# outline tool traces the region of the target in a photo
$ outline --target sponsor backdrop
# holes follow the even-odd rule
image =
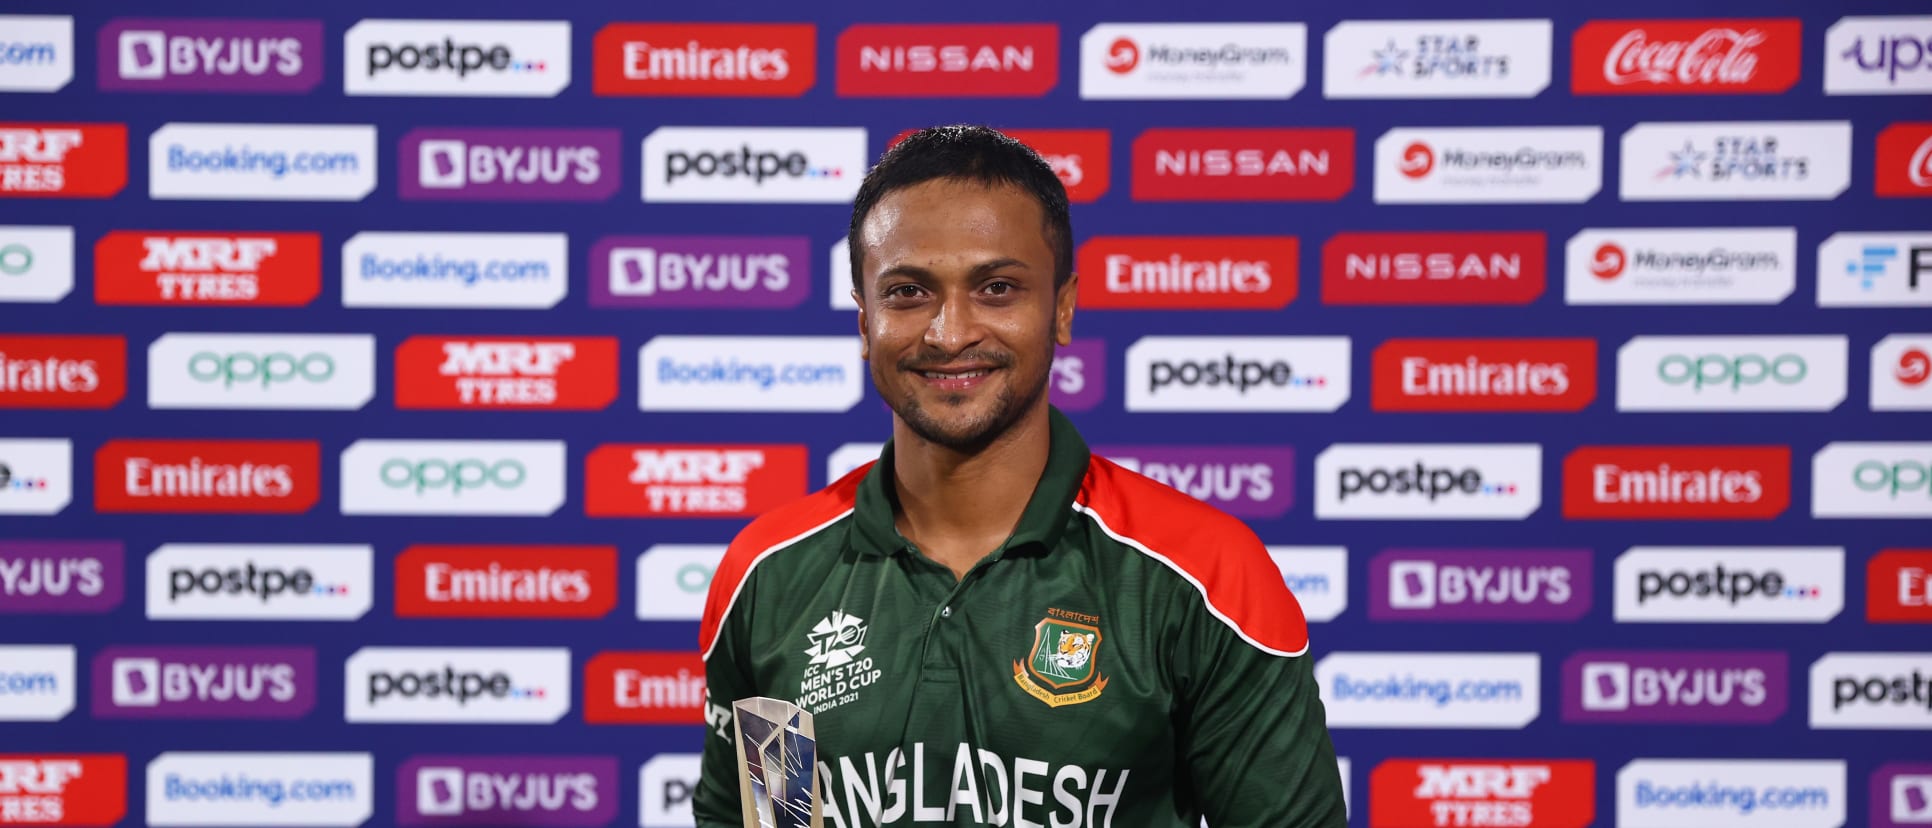
[[[865,167],[907,129],[960,120],[1006,127],[1046,155],[1072,193],[1083,312],[1053,371],[1054,396],[1101,452],[1250,521],[1304,605],[1356,825],[1893,825],[1932,823],[1932,380],[1932,18],[1914,3],[1390,3],[1283,18],[1277,3],[1075,11],[1057,21],[1012,0],[934,10],[870,0],[812,12],[766,0],[735,5],[726,24],[696,6],[340,2],[299,12],[240,2],[63,4],[25,0],[0,18],[0,824],[684,826],[705,720],[695,620],[722,547],[749,518],[873,457],[889,421],[857,358],[843,231]],[[890,779],[881,792],[841,792],[841,828],[875,825],[864,799],[909,813]],[[1022,808],[1014,825],[1092,825],[1094,815]]]

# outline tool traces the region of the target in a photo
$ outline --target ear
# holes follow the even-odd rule
[[[1054,319],[1054,339],[1061,346],[1071,345],[1073,319],[1077,297],[1079,276],[1076,272],[1070,276],[1066,283],[1057,289]]]
[[[862,361],[869,361],[869,336],[867,324],[867,316],[865,305],[856,289],[851,292],[852,297],[859,307],[857,318],[861,350],[860,356]]]

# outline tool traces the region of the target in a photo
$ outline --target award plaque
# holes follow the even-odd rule
[[[822,815],[816,794],[817,786],[816,740],[812,714],[787,701],[758,697],[733,701],[733,729],[736,746],[744,828],[822,828]]]

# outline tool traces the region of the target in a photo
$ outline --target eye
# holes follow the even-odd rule
[[[920,289],[918,285],[911,283],[902,283],[887,288],[884,295],[891,298],[912,298],[916,296]]]
[[[989,283],[985,288],[994,295],[1005,295],[1018,288],[1013,283],[1002,280]]]

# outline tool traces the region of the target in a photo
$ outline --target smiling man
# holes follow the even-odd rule
[[[1341,783],[1311,667],[1305,619],[1260,541],[1244,524],[1197,500],[1091,454],[1071,422],[1047,402],[1054,347],[1070,343],[1076,292],[1067,196],[1047,164],[1027,147],[989,128],[950,126],[918,131],[885,154],[860,188],[849,228],[861,347],[875,385],[893,412],[893,432],[880,457],[809,497],[758,518],[733,541],[713,581],[700,633],[711,723],[694,808],[700,827],[739,828],[741,817],[730,721],[731,701],[758,695],[792,700],[815,715],[824,824],[838,828],[911,825],[1123,828],[1255,828],[1345,825]]]

